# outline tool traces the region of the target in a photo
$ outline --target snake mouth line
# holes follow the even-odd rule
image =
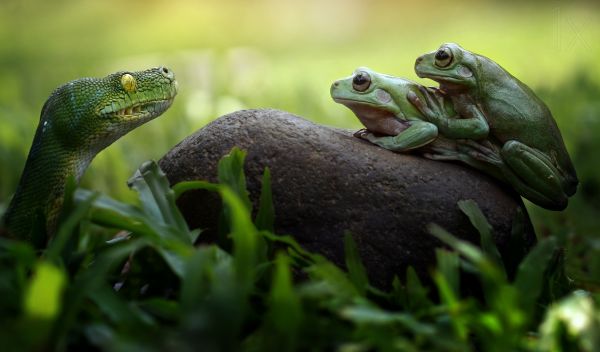
[[[165,99],[136,103],[128,107],[123,108],[116,111],[109,111],[105,112],[105,115],[111,116],[119,118],[125,118],[129,119],[134,118],[150,116],[155,116],[160,114],[166,110],[173,102],[174,98],[168,98],[170,99]]]
[[[161,110],[162,105],[171,103],[173,99],[168,99],[164,100],[160,100],[141,103],[136,104],[132,106],[116,111],[115,116],[128,116],[135,115],[148,112],[154,112],[157,110]]]

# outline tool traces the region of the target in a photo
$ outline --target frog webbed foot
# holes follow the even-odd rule
[[[434,152],[436,153],[427,152],[422,154],[425,158],[438,161],[460,161],[461,159],[461,155],[459,154],[443,151],[445,152]]]
[[[474,159],[491,164],[495,166],[500,166],[504,163],[500,154],[500,148],[493,143],[488,140],[477,141],[469,139],[460,139],[462,140],[457,140],[457,142],[461,151],[469,156]]]
[[[501,151],[501,155],[507,167],[503,169],[506,178],[521,195],[533,202],[548,209],[557,210],[561,210],[565,208],[568,202],[568,193],[565,186],[565,181],[560,172],[554,164],[553,159],[539,150],[514,140],[506,142]]]
[[[357,131],[352,135],[355,137],[361,139],[366,139],[366,135],[371,133],[368,129],[364,128]]]
[[[425,118],[428,121],[436,124],[443,120],[450,118],[446,111],[443,96],[435,91],[419,85],[419,90],[424,98],[424,102],[414,91],[409,91],[406,96],[410,103],[414,105]]]
[[[367,141],[373,144],[380,145],[380,142],[379,142],[382,137],[379,137],[372,132],[367,129],[362,129],[360,130],[359,130],[354,133],[354,137]]]
[[[385,148],[382,141],[386,139],[389,139],[391,137],[379,137],[377,136],[372,132],[367,129],[361,129],[354,133],[354,137],[367,141],[373,144],[378,145]]]

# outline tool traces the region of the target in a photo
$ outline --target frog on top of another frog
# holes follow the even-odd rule
[[[453,52],[447,55],[447,48],[461,48],[454,44],[447,44],[443,47],[446,54],[433,53],[417,59],[416,70],[419,75],[440,81],[440,88],[427,88],[408,80],[378,73],[366,68],[358,68],[351,77],[335,81],[331,88],[331,94],[334,100],[350,108],[366,127],[368,131],[359,131],[356,135],[384,148],[399,152],[418,150],[431,159],[460,161],[489,174],[509,184],[520,194],[534,203],[548,209],[560,210],[567,206],[568,197],[574,193],[577,183],[576,175],[555,122],[546,106],[535,96],[531,90],[492,61],[482,56],[477,57],[496,69],[482,70],[482,63],[460,66],[449,57],[456,57]],[[425,69],[423,65],[429,63],[435,65],[435,60],[446,67],[454,67],[454,75],[461,75],[463,79]],[[479,94],[470,94],[469,86],[477,87],[477,79],[494,73],[495,78],[481,78],[488,83],[481,88],[494,90],[487,93],[471,88]],[[489,109],[481,109],[479,99],[489,101],[496,99]],[[460,83],[472,77],[469,83]],[[477,76],[472,72],[483,72]]]
[[[446,137],[467,140],[462,144],[474,146],[466,152],[471,158],[499,167],[504,178],[522,195],[539,205],[552,210],[562,210],[567,206],[568,198],[576,192],[578,181],[576,173],[556,123],[549,109],[535,94],[532,90],[489,58],[470,52],[453,43],[446,43],[435,51],[421,56],[416,60],[415,71],[419,77],[431,79],[439,83],[439,93],[450,99],[457,115],[452,115],[446,108],[446,103],[429,95],[420,96],[412,92],[407,92],[407,98],[422,114],[425,120],[436,125],[440,133]],[[439,155],[440,159],[448,158],[452,159],[453,155]],[[492,143],[473,143],[479,140],[486,140]]]

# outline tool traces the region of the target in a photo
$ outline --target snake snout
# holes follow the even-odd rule
[[[159,70],[163,76],[167,78],[172,81],[175,79],[175,75],[174,75],[173,71],[166,67],[162,66],[158,68],[160,69]]]

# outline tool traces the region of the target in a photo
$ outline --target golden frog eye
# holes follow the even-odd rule
[[[127,73],[122,75],[121,79],[121,83],[123,88],[126,92],[133,92],[136,90],[137,86],[135,78],[130,74]]]
[[[358,71],[360,72],[355,73],[353,80],[353,88],[357,91],[362,92],[366,91],[369,87],[371,83],[371,79],[370,75],[366,72],[362,71]]]
[[[435,57],[435,65],[439,67],[445,67],[449,66],[452,61],[453,57],[452,51],[449,48],[443,47],[436,52]]]

